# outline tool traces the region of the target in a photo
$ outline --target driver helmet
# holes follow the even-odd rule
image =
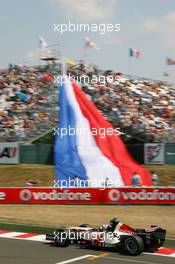
[[[117,219],[118,218],[114,218],[110,220],[109,225],[111,226],[115,226],[121,221],[117,220]]]

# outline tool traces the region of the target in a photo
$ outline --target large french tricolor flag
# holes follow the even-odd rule
[[[115,133],[110,133],[104,137],[98,132],[102,128],[106,131],[110,131],[114,130],[113,126],[107,121],[92,102],[87,97],[74,81],[70,80],[67,76],[63,76],[65,82],[61,84],[59,100],[60,109],[59,116],[59,128],[57,132],[55,144],[55,180],[57,183],[64,182],[71,182],[70,180],[78,179],[87,181],[88,183],[92,183],[93,187],[102,187],[107,179],[113,187],[120,186],[126,186],[131,185],[131,180],[134,173],[136,173],[140,175],[142,179],[142,185],[151,185],[150,175],[148,171],[133,160],[119,136]]]

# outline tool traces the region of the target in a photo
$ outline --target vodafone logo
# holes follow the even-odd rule
[[[0,192],[0,201],[3,200],[7,199],[6,198],[6,193],[2,192]]]
[[[113,190],[109,191],[109,192],[108,196],[109,194],[109,199],[112,201],[119,201],[121,197],[120,191],[118,190]]]
[[[72,192],[68,190],[64,190],[63,192],[60,192],[56,190],[49,191],[47,192],[37,191],[33,191],[26,189],[24,189],[20,191],[20,199],[25,202],[32,200],[41,201],[49,201],[64,200],[68,200],[72,201],[77,200],[83,200],[87,201],[91,200],[91,193],[87,192]]]
[[[32,197],[32,192],[30,190],[26,189],[25,189],[21,191],[20,194],[20,199],[23,201],[29,201]]]

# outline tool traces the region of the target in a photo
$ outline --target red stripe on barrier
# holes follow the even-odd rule
[[[107,188],[103,189],[95,188],[35,188],[22,188],[0,188],[0,204],[11,204],[15,203],[22,204],[122,204],[133,204],[137,205],[142,204],[168,204],[175,205],[175,188],[171,187],[159,187],[155,188],[147,187],[143,187],[111,188]]]

